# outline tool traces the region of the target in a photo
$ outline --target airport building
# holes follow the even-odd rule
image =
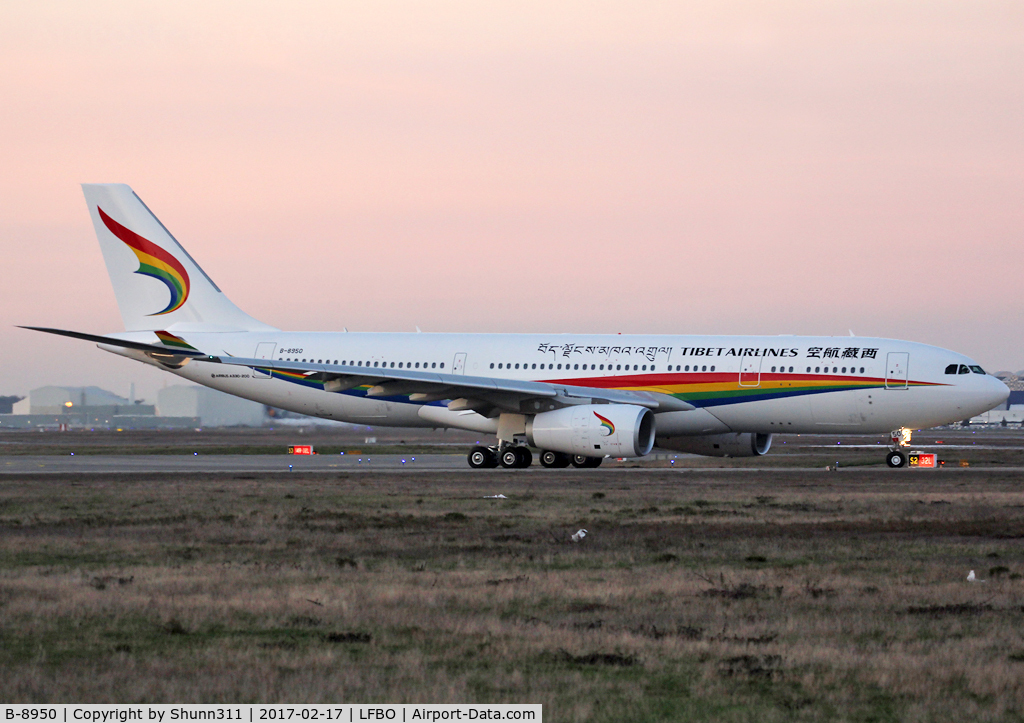
[[[13,414],[56,415],[74,413],[84,410],[94,414],[119,415],[135,415],[152,416],[156,414],[155,407],[121,397],[95,386],[77,387],[45,386],[31,391],[28,397],[15,404],[13,410]]]
[[[12,414],[0,414],[0,429],[135,429],[192,428],[200,426],[200,420],[193,416],[174,417],[158,416],[155,405],[144,404],[141,400],[127,399],[95,386],[77,387],[46,386],[31,391],[28,397],[13,404]]]
[[[264,405],[204,387],[177,385],[159,390],[156,406],[131,398],[125,398],[95,386],[77,387],[47,386],[32,390],[27,398],[14,402],[11,414],[0,414],[0,429],[46,428],[83,429],[136,429],[191,428],[229,426],[261,426],[266,418]]]

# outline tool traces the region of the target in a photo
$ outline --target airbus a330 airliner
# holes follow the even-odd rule
[[[902,467],[907,459],[899,449],[908,429],[931,427],[972,417],[1006,400],[1009,389],[965,355],[908,341],[858,337],[376,333],[320,333],[283,331],[258,321],[235,307],[127,184],[87,184],[82,187],[127,331],[104,335],[37,327],[29,328],[97,342],[100,348],[159,367],[188,380],[264,404],[322,418],[379,426],[455,428],[496,435],[496,444],[472,449],[468,456],[471,467],[528,467],[537,448],[544,467],[597,467],[604,457],[642,457],[657,448],[717,456],[756,456],[768,452],[774,433],[891,434],[887,464]]]

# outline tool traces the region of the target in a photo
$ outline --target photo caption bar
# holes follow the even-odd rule
[[[176,723],[184,721],[240,721],[244,723],[258,723],[270,721],[326,721],[348,723],[371,721],[391,721],[397,723],[456,721],[526,721],[542,723],[542,704],[433,704],[287,705],[238,704],[234,705],[208,704],[175,705],[171,704],[0,705],[0,723],[126,723],[137,721],[152,723]]]

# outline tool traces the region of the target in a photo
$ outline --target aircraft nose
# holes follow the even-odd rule
[[[1009,387],[999,379],[993,376],[986,376],[986,382],[987,382],[985,391],[986,397],[986,401],[989,405],[986,409],[991,409],[1003,403],[1008,399],[1010,392]]]
[[[1005,402],[1009,396],[1010,390],[1001,380],[989,375],[984,376],[972,374],[961,377],[958,386],[962,394],[958,408],[966,417],[971,417],[988,411]]]

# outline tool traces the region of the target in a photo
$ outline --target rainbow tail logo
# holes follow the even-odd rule
[[[109,231],[132,249],[139,261],[139,268],[135,273],[154,278],[164,283],[170,292],[169,304],[162,310],[148,315],[151,316],[167,314],[180,308],[188,298],[190,287],[189,276],[182,264],[165,250],[117,222],[104,212],[102,208],[97,207],[100,218]]]
[[[595,417],[599,420],[604,431],[604,436],[609,436],[615,433],[615,427],[613,423],[607,418],[595,412],[594,413]]]
[[[191,330],[242,331],[270,331],[274,329],[245,313],[232,303],[128,185],[116,184],[82,184],[83,193],[126,331],[151,331],[169,327],[177,333],[176,324],[189,323]]]

